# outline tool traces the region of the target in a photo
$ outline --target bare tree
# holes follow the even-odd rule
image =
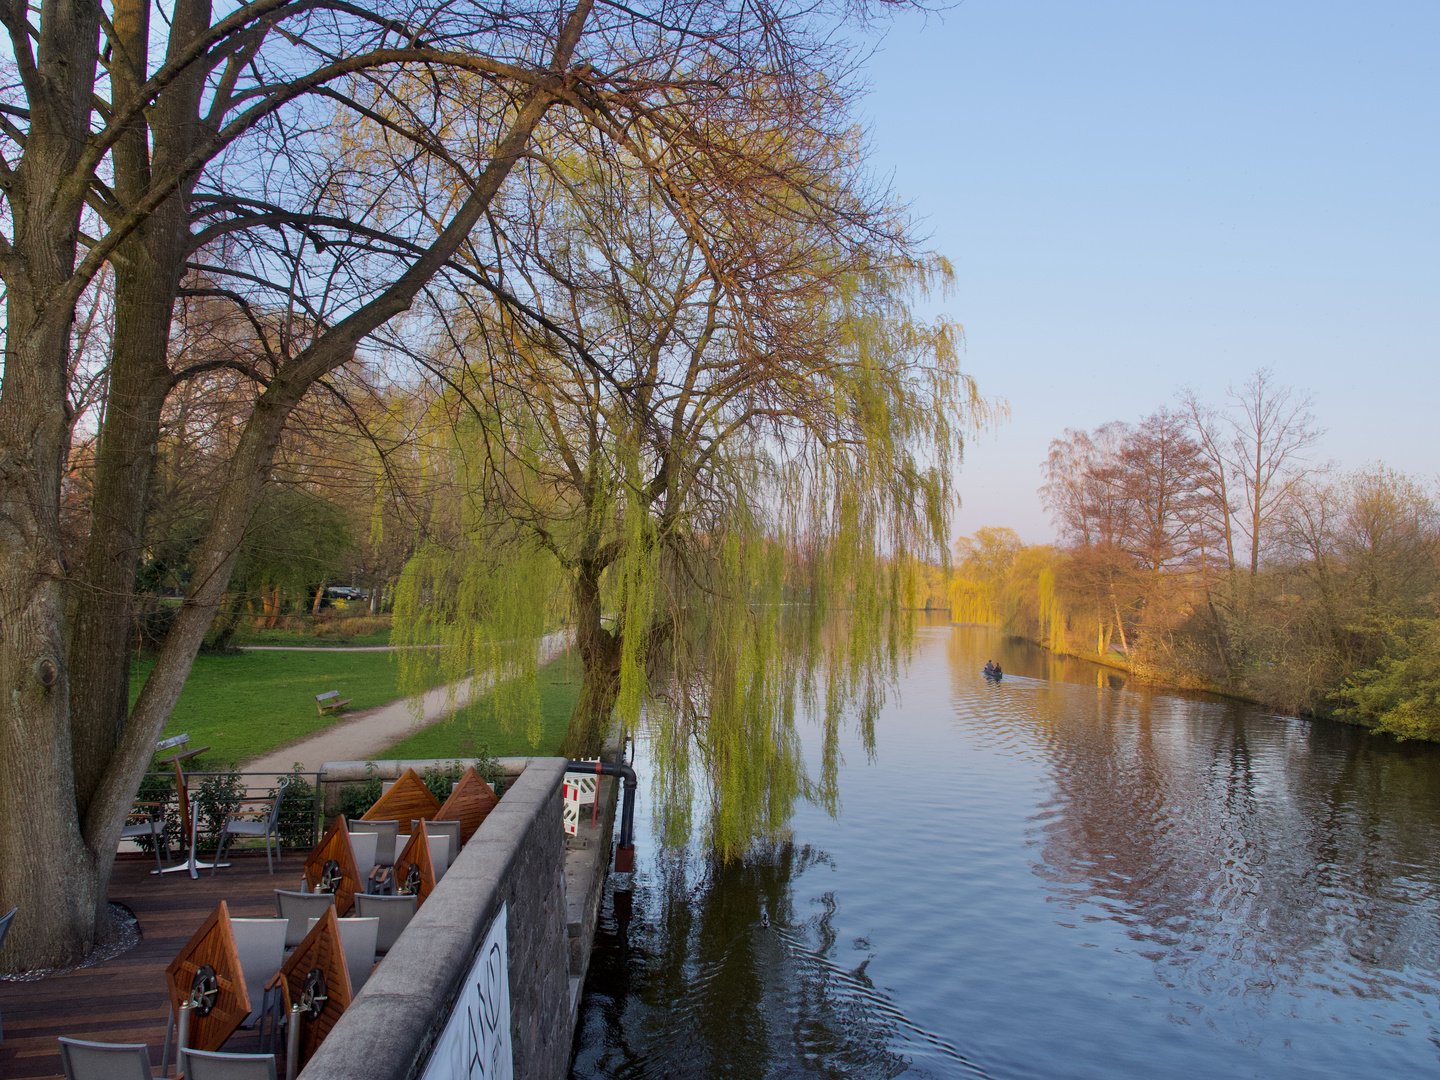
[[[1270,527],[1314,464],[1305,456],[1324,434],[1311,413],[1312,395],[1278,385],[1271,370],[1261,367],[1238,391],[1232,387],[1229,392],[1232,408],[1221,415],[1230,432],[1228,459],[1229,474],[1239,485],[1238,497],[1243,501],[1243,527],[1249,542],[1248,570],[1253,580],[1270,539]]]

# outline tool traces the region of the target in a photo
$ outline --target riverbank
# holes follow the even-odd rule
[[[1154,689],[1208,694],[1269,711],[1277,715],[1293,715],[1308,720],[1327,721],[1394,738],[1393,733],[1380,730],[1360,719],[1307,709],[1295,710],[1242,693],[1190,672],[1180,672],[1161,668],[1113,649],[1104,654],[1055,650],[1025,635],[1006,634],[1054,656],[1096,665],[1125,673],[1132,679]],[[949,625],[983,627],[1004,633],[997,624],[953,622]],[[1440,739],[1417,736],[1418,741],[1440,743]]]

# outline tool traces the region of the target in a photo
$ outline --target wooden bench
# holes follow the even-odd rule
[[[333,690],[316,695],[317,709],[321,716],[330,711],[339,711],[352,702],[353,699],[340,700],[338,690]]]

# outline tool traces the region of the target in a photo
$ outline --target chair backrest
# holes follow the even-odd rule
[[[356,901],[360,917],[375,917],[379,920],[376,945],[376,953],[382,955],[388,953],[415,913],[418,906],[418,897],[411,895],[383,895],[357,894]]]
[[[182,1049],[180,1053],[180,1068],[187,1080],[278,1080],[275,1057],[269,1054],[243,1054]]]
[[[252,1010],[247,1022],[251,1024],[258,1015],[264,998],[264,986],[279,969],[283,961],[288,932],[288,921],[283,919],[233,918],[229,920]]]
[[[279,782],[271,809],[267,819],[267,830],[272,832],[276,830],[283,800],[286,789],[292,781],[287,777]]]
[[[451,838],[448,834],[434,835],[429,834],[430,823],[426,823],[427,836],[435,878],[437,883],[443,876],[449,864],[449,850],[451,843]]]
[[[378,937],[379,919],[375,917],[348,917],[337,920],[350,978],[352,995],[358,992],[367,980],[375,963],[376,945]],[[307,931],[312,928],[319,919],[311,919]]]
[[[376,862],[379,835],[375,831],[356,832],[350,833],[350,841],[359,881],[362,888]]]
[[[399,834],[399,820],[379,820],[349,819],[348,825],[353,841],[355,834],[362,832],[370,832],[378,834],[375,859],[375,864],[382,866],[393,866],[395,857],[398,853],[396,841]]]
[[[153,1080],[148,1047],[144,1044],[114,1044],[93,1042],[59,1037],[62,1064],[67,1080]]]
[[[275,889],[275,894],[279,919],[289,920],[284,943],[288,947],[299,945],[308,933],[310,919],[320,917],[326,908],[335,905],[334,893],[306,893]]]
[[[461,841],[462,823],[457,820],[433,820],[426,823],[427,834],[433,836],[439,834],[447,835],[450,840],[444,869],[454,863],[460,851]],[[437,863],[437,879],[442,868]]]

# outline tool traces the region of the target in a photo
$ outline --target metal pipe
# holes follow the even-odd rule
[[[626,763],[614,764],[606,762],[579,761],[569,760],[566,767],[567,771],[580,773],[593,772],[597,774],[621,777],[623,784],[623,793],[620,836],[616,851],[615,868],[617,872],[629,872],[633,870],[634,848],[633,834],[635,801],[638,784],[638,778],[633,768]]]
[[[286,1061],[286,1080],[295,1080],[298,1072],[300,1048],[300,1029],[303,1013],[302,1007],[298,1004],[292,1004],[289,1014],[287,1032]]]
[[[176,1075],[180,1076],[185,1069],[184,1050],[188,1048],[193,1005],[187,1001],[180,1004],[177,1025],[176,1052]]]

